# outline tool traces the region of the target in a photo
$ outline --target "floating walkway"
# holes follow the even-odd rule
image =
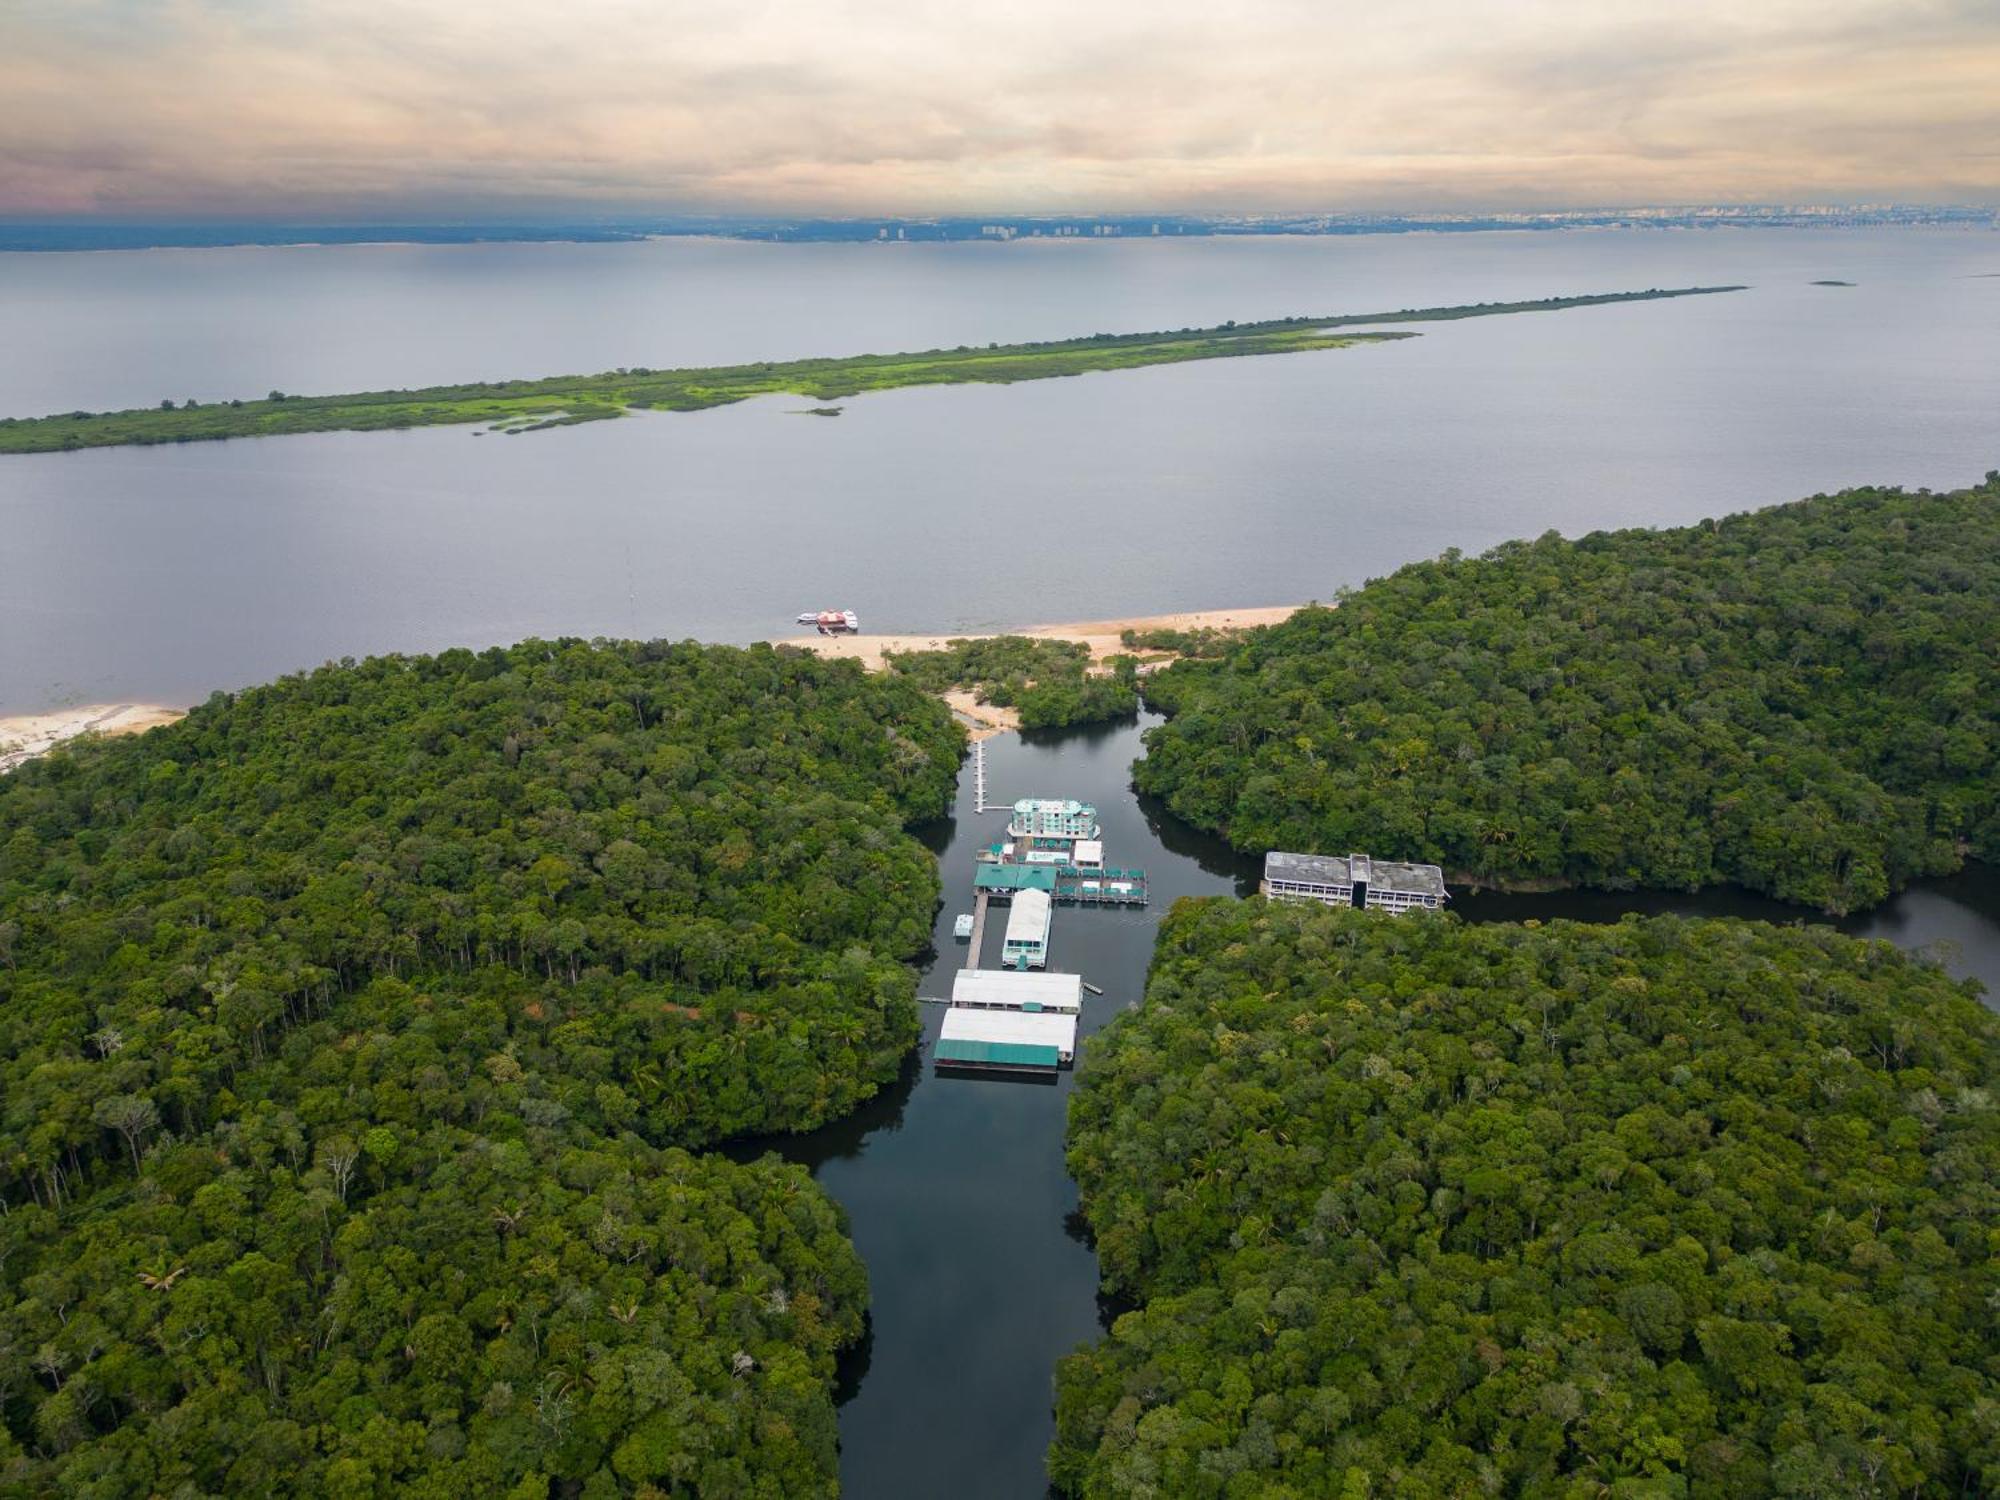
[[[1142,870],[1107,869],[1100,871],[1059,870],[1053,893],[1057,902],[1090,906],[1145,906],[1149,900],[1146,873]]]
[[[1011,804],[989,804],[987,797],[987,780],[986,749],[984,741],[977,741],[972,748],[974,804],[974,813],[979,814],[998,811],[1011,811]]]
[[[978,967],[984,939],[986,921],[989,908],[989,893],[983,889],[975,894],[972,928],[969,939],[964,968],[973,969]]]
[[[1059,904],[1094,906],[1144,906],[1150,901],[1146,871],[1137,869],[1083,868],[1072,865],[1023,863],[982,858],[975,872],[975,896],[1009,901],[1017,891],[1034,890],[1046,892]]]

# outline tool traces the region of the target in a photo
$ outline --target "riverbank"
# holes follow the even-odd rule
[[[83,734],[128,735],[178,721],[186,710],[159,705],[131,704],[93,704],[33,714],[0,717],[0,775]]]
[[[1287,604],[1036,625],[1012,629],[945,631],[922,634],[864,634],[832,636],[806,635],[779,640],[773,644],[809,649],[827,658],[858,660],[869,671],[884,670],[884,653],[943,649],[951,640],[987,639],[1005,635],[1077,641],[1089,647],[1096,662],[1128,651],[1121,639],[1126,630],[1143,633],[1156,630],[1245,629],[1278,624],[1305,605]]]
[[[1129,653],[1122,639],[1124,632],[1176,631],[1185,632],[1212,629],[1248,629],[1281,623],[1304,605],[1287,604],[1036,625],[1012,630],[938,632],[933,634],[799,636],[777,641],[777,645],[809,650],[829,659],[855,660],[871,673],[886,670],[885,654],[938,650],[954,640],[985,639],[1006,635],[1075,641],[1089,648],[1094,664],[1101,666],[1110,656]],[[971,691],[959,690],[942,695],[974,742],[1020,728],[1018,715],[1010,708],[977,702]],[[1149,659],[1169,660],[1172,654],[1148,650],[1141,653]]]
[[[394,430],[430,425],[489,424],[490,430],[517,432],[621,417],[642,410],[693,411],[771,394],[792,394],[823,402],[904,387],[974,383],[1006,383],[1211,359],[1331,350],[1418,336],[1376,325],[1419,324],[1715,294],[1746,289],[1730,284],[1269,320],[1127,334],[1096,334],[1072,339],[680,369],[625,368],[593,374],[312,396],[271,393],[267,398],[173,404],[103,413],[76,411],[35,418],[0,418],[0,455],[320,432]]]

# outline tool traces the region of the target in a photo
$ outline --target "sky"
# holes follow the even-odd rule
[[[920,0],[0,0],[0,214],[61,217],[439,218],[487,213],[758,212],[805,214],[1538,208],[1705,202],[2000,202],[2000,0]]]

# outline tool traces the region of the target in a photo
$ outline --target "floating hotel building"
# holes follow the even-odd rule
[[[1046,799],[1020,799],[1014,803],[1008,834],[1025,849],[1031,847],[1068,846],[1078,840],[1097,840],[1101,831],[1095,805],[1074,800]]]
[[[1003,946],[1003,963],[1010,968],[1022,967],[1040,969],[1046,966],[1052,919],[1053,896],[1048,889],[1023,888],[1013,892]]]
[[[1081,976],[967,968],[955,977],[951,1007],[946,1010],[933,1057],[940,1067],[1040,1074],[1050,1074],[1073,1064],[1082,996]]]
[[[1442,871],[1438,865],[1375,861],[1363,853],[1341,857],[1273,851],[1267,854],[1260,890],[1269,899],[1316,902],[1330,906],[1346,906],[1399,913],[1414,910],[1440,910],[1448,899]]]

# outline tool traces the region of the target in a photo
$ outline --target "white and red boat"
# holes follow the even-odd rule
[[[797,623],[814,625],[819,634],[859,633],[858,615],[853,610],[823,610],[815,612],[803,612],[797,618]]]

